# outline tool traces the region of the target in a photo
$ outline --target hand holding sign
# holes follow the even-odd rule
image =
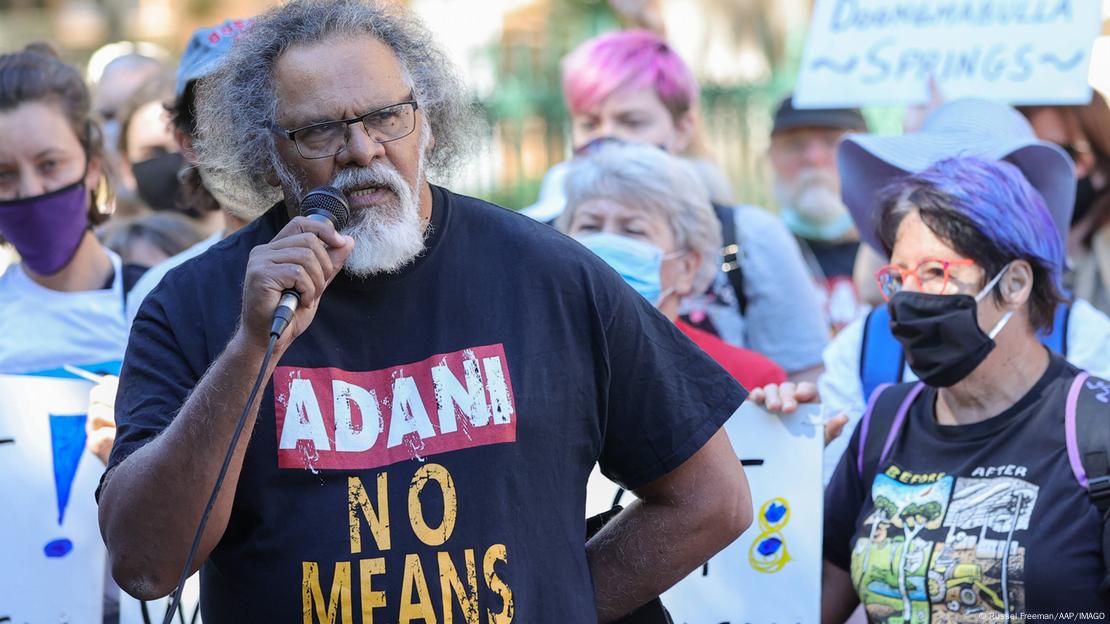
[[[86,427],[87,436],[86,447],[106,465],[107,464],[116,433],[116,426],[114,418],[114,407],[119,378],[113,375],[104,375],[89,392],[89,406],[87,414]]]
[[[780,385],[776,384],[770,384],[761,388],[754,388],[749,396],[753,404],[762,406],[769,412],[785,415],[794,413],[800,405],[820,402],[820,397],[816,385],[809,382],[804,382],[797,384],[787,382]],[[849,419],[845,414],[840,414],[827,421],[824,425],[824,442],[826,446],[841,434]]]

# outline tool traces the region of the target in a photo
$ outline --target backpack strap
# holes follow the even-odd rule
[[[1050,332],[1046,333],[1042,331],[1038,333],[1038,337],[1044,346],[1053,352],[1066,357],[1068,349],[1067,336],[1070,318],[1071,306],[1070,302],[1058,303],[1054,318],[1053,328]]]
[[[1110,417],[1110,383],[1081,372],[1074,380],[1068,394],[1065,415],[1065,436],[1069,462],[1078,483],[1086,490],[1099,511],[1105,514],[1110,508]]]
[[[869,484],[873,479],[879,468],[888,457],[904,425],[908,412],[914,401],[926,385],[919,382],[915,384],[885,384],[878,387],[869,399],[868,407],[860,424],[860,436],[857,454],[857,468],[862,483]]]
[[[721,225],[722,237],[722,269],[726,274],[735,294],[739,311],[742,316],[746,314],[748,302],[743,286],[743,273],[740,261],[740,248],[737,241],[737,230],[735,218],[735,208],[714,203],[712,207]]]
[[[860,356],[860,368],[859,373],[864,397],[871,397],[882,384],[901,383],[905,366],[903,349],[893,336],[890,327],[889,309],[884,304],[874,308],[866,317]]]
[[[1110,599],[1110,417],[1110,383],[1081,372],[1074,380],[1069,390],[1065,411],[1065,438],[1069,463],[1077,481],[1085,490],[1102,517],[1102,550],[1105,573],[1099,588],[1100,595]]]

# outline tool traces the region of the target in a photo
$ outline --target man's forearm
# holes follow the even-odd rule
[[[100,528],[107,544],[115,578],[127,592],[141,598],[161,597],[173,589],[232,437],[238,419],[264,355],[256,346],[234,339],[206,373],[170,425],[159,436],[124,460],[110,472],[100,498]],[[197,568],[220,539],[227,525],[242,463],[262,393],[258,395],[240,439],[193,565]],[[277,359],[275,355],[266,374],[270,374]]]
[[[599,622],[607,622],[629,613],[669,588],[734,540],[750,525],[753,516],[750,493],[743,470],[724,429],[717,432],[694,456],[666,475],[636,490],[638,499],[608,524],[586,544],[587,556],[593,577]]]
[[[629,613],[668,589],[738,537],[750,521],[750,513],[745,521],[744,513],[692,513],[692,509],[662,504],[652,504],[637,500],[615,518],[587,544],[587,554],[594,582],[599,622],[607,622]]]

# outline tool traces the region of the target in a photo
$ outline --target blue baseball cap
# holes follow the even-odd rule
[[[250,20],[230,19],[216,26],[197,29],[192,35],[179,63],[176,80],[175,98],[180,98],[190,83],[213,73],[226,55],[235,39],[249,26]]]

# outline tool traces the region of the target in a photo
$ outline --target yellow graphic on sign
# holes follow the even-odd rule
[[[775,573],[782,569],[791,559],[788,553],[785,541],[780,531],[788,522],[790,518],[790,511],[789,504],[784,498],[776,497],[765,502],[760,509],[758,517],[759,526],[762,532],[755,538],[749,550],[749,561],[753,569],[765,573]]]

